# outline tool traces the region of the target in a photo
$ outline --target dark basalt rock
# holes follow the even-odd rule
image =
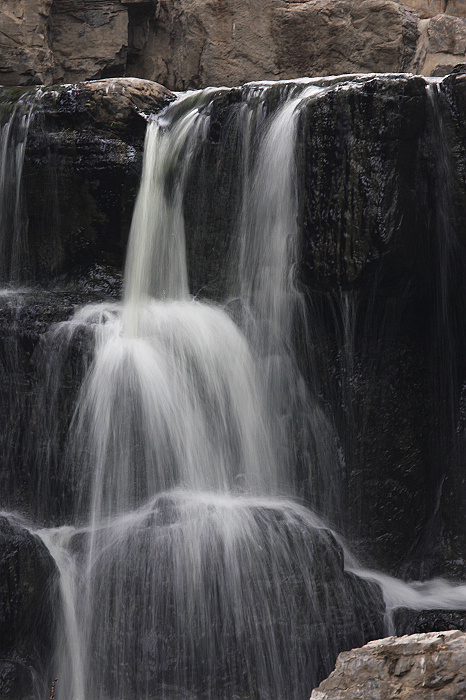
[[[397,608],[393,614],[393,620],[397,636],[417,633],[440,632],[446,630],[460,630],[466,633],[466,611],[462,610],[428,610],[418,611],[405,608]]]
[[[40,524],[57,525],[68,522],[73,511],[72,504],[80,485],[71,481],[64,467],[64,453],[68,429],[85,368],[90,361],[92,343],[84,331],[69,348],[62,347],[58,340],[49,339],[48,333],[55,325],[69,319],[77,307],[104,300],[106,296],[91,289],[77,292],[75,288],[48,291],[35,288],[16,291],[4,291],[0,296],[0,422],[9,428],[0,434],[0,491],[3,496],[2,507],[21,512]]]
[[[461,74],[447,78],[437,91],[418,78],[381,76],[331,92],[310,104],[302,116],[304,182],[300,195],[303,244],[299,278],[308,301],[309,323],[314,340],[312,354],[303,354],[300,365],[333,419],[342,442],[346,470],[343,479],[343,529],[361,555],[380,568],[417,578],[444,574],[464,577],[465,527],[464,442],[460,411],[465,376],[466,337],[464,333],[466,252],[465,102],[466,84]]]
[[[414,187],[421,144],[426,124],[426,87],[423,78],[381,76],[359,82],[355,79],[342,89],[334,89],[321,98],[310,102],[302,116],[301,137],[305,145],[302,155],[302,209],[303,253],[302,280],[309,287],[352,288],[360,286],[383,258],[389,256],[401,273],[404,265],[412,266],[415,231],[416,195]]]
[[[174,95],[158,84],[138,79],[109,79],[44,89],[35,99],[32,125],[29,129],[23,175],[23,185],[28,221],[28,245],[29,255],[26,278],[47,285],[54,281],[68,282],[90,277],[95,279],[94,270],[99,269],[98,286],[109,289],[122,269],[132,212],[141,174],[142,156],[147,119],[174,99]]]
[[[466,412],[466,291],[466,75],[457,73],[446,78],[436,90],[418,76],[374,76],[322,81],[329,88],[326,94],[308,103],[301,115],[298,154],[300,172],[299,211],[302,251],[295,276],[306,297],[311,348],[302,348],[302,318],[295,322],[300,367],[339,439],[346,462],[339,476],[341,500],[334,511],[347,514],[338,524],[361,554],[365,552],[371,564],[416,578],[437,574],[463,575],[466,550],[465,420]],[[118,296],[129,225],[140,174],[146,117],[172,100],[172,94],[150,82],[129,79],[100,81],[45,90],[36,105],[24,165],[24,192],[29,217],[29,277],[47,285],[60,283],[71,288]],[[238,157],[242,144],[239,123],[243,89],[220,90],[209,105],[212,115],[205,145],[194,158],[184,197],[191,293],[219,300],[225,296],[241,191]],[[321,507],[312,483],[301,488],[314,506]],[[271,91],[266,111],[275,108],[282,85]]]
[[[1,515],[0,521],[0,697],[5,700],[25,700],[44,696],[49,683],[49,666],[53,650],[53,642],[56,616],[59,608],[58,573],[55,563],[43,543],[12,518]]]

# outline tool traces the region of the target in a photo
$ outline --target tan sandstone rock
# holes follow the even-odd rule
[[[6,85],[80,81],[127,75],[153,80],[177,90],[213,85],[238,85],[249,81],[360,72],[412,72],[424,74],[447,74],[456,64],[466,62],[465,34],[466,0],[409,0],[405,4],[395,0],[200,0],[14,0],[1,0],[0,5],[0,82]]]
[[[454,630],[439,633],[417,634],[400,637],[391,637],[370,642],[361,648],[342,653],[338,656],[335,671],[312,692],[311,700],[382,700],[395,697],[401,700],[456,700],[466,697],[466,634]]]
[[[119,0],[108,0],[104,2],[97,0],[91,0],[81,4],[73,0],[55,0],[51,8],[49,25],[50,29],[50,44],[54,57],[54,82],[73,82],[87,78],[109,77],[123,75],[125,70],[128,38],[128,15],[126,9]]]
[[[424,75],[447,75],[455,66],[466,62],[466,17],[455,17],[444,14],[439,14],[432,18],[419,21],[419,39],[416,53],[411,70]]]
[[[52,78],[53,55],[48,42],[47,23],[51,5],[53,0],[3,0],[0,4],[0,83],[10,85],[21,85],[49,83]]]
[[[405,5],[416,10],[419,14],[421,18],[425,18],[434,16],[438,14],[445,14],[462,17],[466,17],[466,3],[462,0],[399,0]]]
[[[135,68],[136,74],[161,82],[171,89],[182,89],[204,85],[233,85],[252,80],[324,75],[349,72],[394,72],[407,70],[415,53],[418,21],[415,13],[390,0],[308,0],[304,3],[284,0],[209,0],[160,0],[154,30]]]

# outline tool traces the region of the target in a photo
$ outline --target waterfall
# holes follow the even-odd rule
[[[359,291],[341,289],[319,310],[319,294],[305,295],[297,275],[301,254],[299,165],[305,157],[302,133],[305,111],[329,92],[347,90],[347,76],[322,80],[287,81],[185,93],[148,122],[141,182],[133,215],[125,269],[123,300],[80,305],[68,320],[52,325],[42,336],[39,365],[43,380],[31,432],[37,431],[45,464],[37,489],[45,501],[51,479],[64,486],[57,527],[25,528],[41,537],[60,570],[60,610],[57,614],[56,653],[52,663],[56,700],[282,700],[306,700],[312,688],[332,670],[338,652],[393,631],[392,613],[398,607],[465,609],[465,587],[442,580],[408,584],[360,565],[336,530],[344,521],[345,456],[358,437],[339,434],[339,419],[357,425],[357,336],[361,305]],[[227,267],[216,301],[191,295],[190,249],[203,229],[227,250]],[[342,415],[334,415],[319,388],[319,364],[315,357],[321,316],[334,327],[341,382],[337,389]],[[10,117],[2,144],[2,176],[15,184],[14,211],[21,209],[20,171],[31,111],[26,112],[15,171],[7,177],[11,157]],[[228,213],[227,230],[211,231],[218,189]],[[227,163],[231,174],[222,180],[218,173]],[[359,76],[352,85],[357,90],[367,78]],[[6,273],[14,281],[17,263]],[[218,114],[229,114],[219,129]]]
[[[28,92],[14,103],[4,122],[2,121],[0,137],[0,280],[4,283],[9,282],[16,284],[23,281],[27,270],[27,218],[24,211],[22,185],[22,174],[28,133],[34,113],[34,108],[41,96],[41,89],[35,89],[32,93]]]
[[[291,274],[297,257],[295,145],[300,106],[325,90],[314,85],[284,85],[276,109],[266,104],[271,88],[250,87],[238,109],[234,129],[244,132],[251,160],[242,164],[244,197],[235,228],[238,232],[230,253],[231,285],[226,308],[189,298],[183,204],[188,182],[198,154],[209,139],[214,93],[207,91],[184,96],[148,126],[141,185],[133,217],[125,275],[124,303],[85,307],[52,331],[52,337],[67,349],[86,328],[94,353],[80,388],[68,438],[67,461],[80,487],[75,517],[82,523],[72,536],[66,529],[61,547],[80,551],[77,562],[62,555],[63,578],[75,586],[75,611],[64,616],[76,625],[64,647],[72,657],[78,639],[81,652],[70,674],[65,652],[58,674],[66,679],[68,698],[193,697],[229,698],[245,693],[256,698],[306,697],[310,683],[329,671],[338,646],[378,634],[379,592],[344,572],[341,547],[312,512],[283,496],[294,494],[292,429],[298,412],[316,414],[293,355],[291,334],[302,302]],[[359,621],[357,597],[362,597],[375,613]],[[325,560],[325,584],[318,560],[322,555]],[[77,667],[88,669],[84,680]]]

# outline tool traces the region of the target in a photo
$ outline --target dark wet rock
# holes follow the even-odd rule
[[[21,662],[15,661],[4,661],[0,660],[0,698],[3,700],[34,700],[34,679],[31,667]]]
[[[304,357],[301,365],[335,421],[345,457],[344,530],[356,548],[372,564],[393,572],[400,571],[413,578],[445,574],[445,560],[450,575],[464,576],[464,463],[461,431],[457,433],[465,366],[464,285],[466,254],[465,101],[464,75],[448,77],[437,95],[426,90],[419,78],[376,78],[342,91],[333,91],[308,106],[301,122],[305,141],[302,204],[303,256],[299,275],[308,300],[309,322],[314,339],[313,354]],[[454,406],[452,414],[442,409]]]
[[[58,574],[55,563],[40,539],[29,532],[11,517],[0,516],[0,697],[10,700],[23,700],[44,695],[49,682],[50,663],[53,650],[54,626],[59,607]]]
[[[356,287],[377,263],[387,256],[400,267],[412,264],[416,207],[416,193],[412,186],[418,175],[417,168],[426,122],[426,93],[424,79],[396,76],[349,83],[346,89],[334,90],[310,103],[303,116],[301,125],[304,148],[302,159],[304,192],[302,212],[304,279],[308,286],[335,286],[345,288]]]
[[[161,86],[139,79],[114,79],[54,88],[45,91],[36,101],[33,124],[29,131],[23,177],[23,186],[28,218],[29,258],[29,277],[46,285],[60,277],[62,281],[90,276],[88,284],[119,293],[119,284],[115,281],[122,270],[131,217],[141,173],[143,145],[148,117],[162,109],[174,96]]]
[[[230,497],[224,514],[222,502],[211,498],[207,504],[197,499],[187,511],[179,496],[164,495],[154,500],[154,510],[141,523],[123,525],[118,540],[96,542],[97,549],[105,546],[106,556],[97,558],[91,581],[92,590],[102,591],[93,608],[95,635],[93,662],[99,691],[123,688],[137,697],[148,691],[156,698],[163,688],[184,687],[197,696],[209,695],[225,699],[253,692],[255,697],[285,697],[287,687],[303,695],[331,671],[338,651],[383,634],[384,603],[378,586],[343,571],[343,550],[329,531],[311,525],[304,517],[284,511],[278,506],[266,508]],[[281,663],[281,674],[268,674],[260,647],[265,633],[271,656]],[[189,545],[191,556],[187,556],[187,530],[199,533],[198,549]],[[135,561],[152,575],[142,578],[134,575]],[[120,663],[122,651],[117,640],[126,639],[126,664]],[[137,663],[146,673],[131,675],[126,669]],[[239,507],[231,528],[220,523],[223,516],[228,523]],[[151,612],[142,620],[138,613],[141,608]],[[100,636],[104,621],[111,634]],[[239,524],[237,517],[248,523],[246,533]],[[122,610],[119,600],[132,601]],[[191,625],[184,625],[188,613]]]
[[[74,405],[89,351],[88,344],[84,332],[67,354],[61,355],[56,343],[51,342],[47,345],[47,333],[54,325],[70,318],[76,308],[87,303],[104,300],[103,294],[77,292],[73,289],[50,292],[36,289],[18,291],[4,290],[0,297],[0,421],[9,428],[0,434],[0,491],[2,495],[2,507],[24,513],[39,523],[60,524],[69,518],[72,510],[73,490],[76,486],[63,472],[64,457],[63,453],[68,425],[74,410]],[[55,383],[60,381],[60,392],[54,393]],[[54,401],[59,401],[59,407],[55,407]]]
[[[459,630],[466,633],[466,611],[462,610],[428,610],[418,611],[406,608],[398,608],[393,613],[393,621],[396,633],[398,636],[415,634],[416,633],[441,632],[447,630]]]

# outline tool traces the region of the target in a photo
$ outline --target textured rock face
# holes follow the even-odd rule
[[[135,68],[172,88],[182,89],[202,85],[234,85],[253,79],[291,78],[300,75],[314,76],[352,72],[381,71],[387,72],[407,70],[416,45],[417,17],[396,3],[382,0],[366,0],[356,3],[346,0],[312,0],[298,4],[281,0],[262,0],[256,3],[232,0],[206,3],[199,0],[167,0],[162,4],[150,45],[141,53],[141,63]],[[156,47],[166,41],[161,61],[155,61]]]
[[[52,649],[55,619],[58,607],[58,573],[54,562],[43,543],[21,526],[3,515],[0,520],[0,698],[7,700],[28,700],[33,697],[42,697],[48,684],[47,669]]]
[[[373,698],[392,698],[426,700],[437,698],[444,700],[466,697],[466,635],[456,630],[441,633],[419,634],[398,638],[392,637],[367,643],[364,647],[340,654],[334,672],[312,692],[311,700],[351,700]]]
[[[87,0],[86,4],[74,0],[7,0],[0,11],[0,80],[7,85],[78,81],[126,75],[155,80],[177,90],[210,85],[237,85],[253,80],[325,75],[352,72],[411,72],[445,75],[454,66],[466,60],[464,3],[459,0],[416,0],[406,3],[389,0],[265,0],[168,0]]]
[[[94,0],[84,3],[78,3],[68,0],[52,3],[49,21],[49,39],[54,58],[54,82],[70,82],[82,80],[83,76],[88,78],[120,76],[124,74],[127,56],[128,32],[128,16],[125,6],[118,0],[109,0],[105,2]]]
[[[50,83],[52,79],[53,56],[48,41],[47,26],[52,0],[20,0],[6,0],[2,5],[0,11],[0,82],[6,85],[20,85]]]
[[[415,15],[393,2],[366,0],[356,3],[344,1],[328,2],[324,0],[297,4],[281,3],[275,7],[272,16],[272,33],[277,49],[277,62],[281,76],[290,77],[300,71],[298,66],[311,76],[359,72],[401,72],[409,69],[416,45],[417,33],[417,19]]]
[[[92,266],[109,266],[121,271],[134,201],[140,175],[147,114],[156,113],[174,97],[168,90],[154,83],[137,79],[106,79],[45,91],[35,109],[33,126],[30,130],[24,169],[24,192],[30,225],[30,242],[29,277],[44,281],[69,271],[71,260],[75,269],[87,274]],[[56,189],[57,177],[62,186]]]
[[[447,75],[456,65],[464,63],[466,48],[466,17],[458,17],[440,14],[433,17],[419,22],[419,39],[413,64],[411,69],[425,75],[442,76]]]
[[[462,17],[466,16],[466,6],[463,0],[402,0],[404,1],[399,3],[416,10],[422,18],[432,17],[438,14],[445,14]]]

